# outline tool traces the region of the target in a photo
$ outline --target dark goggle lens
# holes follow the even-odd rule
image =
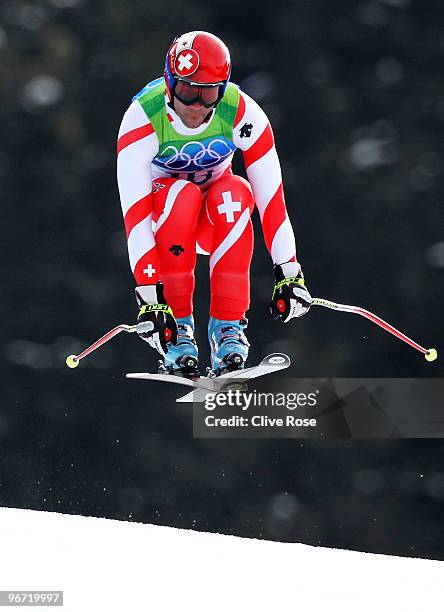
[[[199,102],[207,108],[216,104],[219,98],[219,86],[212,86],[206,87],[202,86],[192,85],[184,81],[178,80],[175,86],[174,93],[181,102],[186,105],[190,105],[196,102]]]

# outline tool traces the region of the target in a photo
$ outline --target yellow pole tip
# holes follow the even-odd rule
[[[432,348],[430,350],[429,348],[427,352],[425,355],[425,359],[430,362],[431,362],[437,359],[438,354],[436,349]]]
[[[66,365],[70,368],[76,368],[79,364],[80,363],[78,359],[77,359],[75,355],[71,355],[66,358]]]

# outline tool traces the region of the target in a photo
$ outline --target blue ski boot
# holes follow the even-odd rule
[[[244,319],[232,321],[221,320],[210,317],[208,327],[208,335],[211,351],[211,363],[213,371],[217,375],[221,373],[225,370],[234,370],[243,368],[248,355],[250,345],[243,331],[247,327],[248,321]]]
[[[194,338],[194,320],[192,314],[190,316],[176,319],[178,330],[178,337],[176,346],[170,343],[166,344],[168,349],[164,359],[163,364],[158,371],[166,370],[173,374],[182,374],[186,376],[198,375],[197,367],[198,363],[198,350],[196,342]]]

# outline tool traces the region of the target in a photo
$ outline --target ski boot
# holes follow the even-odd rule
[[[178,336],[176,345],[169,343],[167,345],[168,350],[163,360],[159,362],[159,373],[163,373],[167,372],[171,374],[187,376],[191,377],[200,375],[197,369],[198,361],[198,349],[194,337],[194,320],[192,314],[190,316],[176,319],[178,330]]]
[[[244,319],[232,321],[221,320],[210,317],[208,327],[208,335],[211,351],[211,362],[212,368],[210,375],[216,376],[226,371],[231,371],[243,368],[248,355],[250,345],[243,331],[247,327],[248,321]]]

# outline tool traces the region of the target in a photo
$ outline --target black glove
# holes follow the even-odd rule
[[[272,316],[276,319],[280,319],[285,323],[294,317],[298,317],[302,316],[308,312],[312,301],[312,297],[305,286],[303,275],[299,264],[295,262],[289,262],[284,264],[274,266],[273,270],[276,278],[276,283],[273,291],[270,309]]]
[[[165,356],[167,349],[167,343],[171,343],[175,345],[177,342],[177,325],[171,307],[165,303],[163,291],[163,284],[159,282],[155,285],[137,287],[135,291],[137,300],[140,307],[139,313],[137,319],[137,326],[136,330],[140,337],[147,342],[163,356]]]

